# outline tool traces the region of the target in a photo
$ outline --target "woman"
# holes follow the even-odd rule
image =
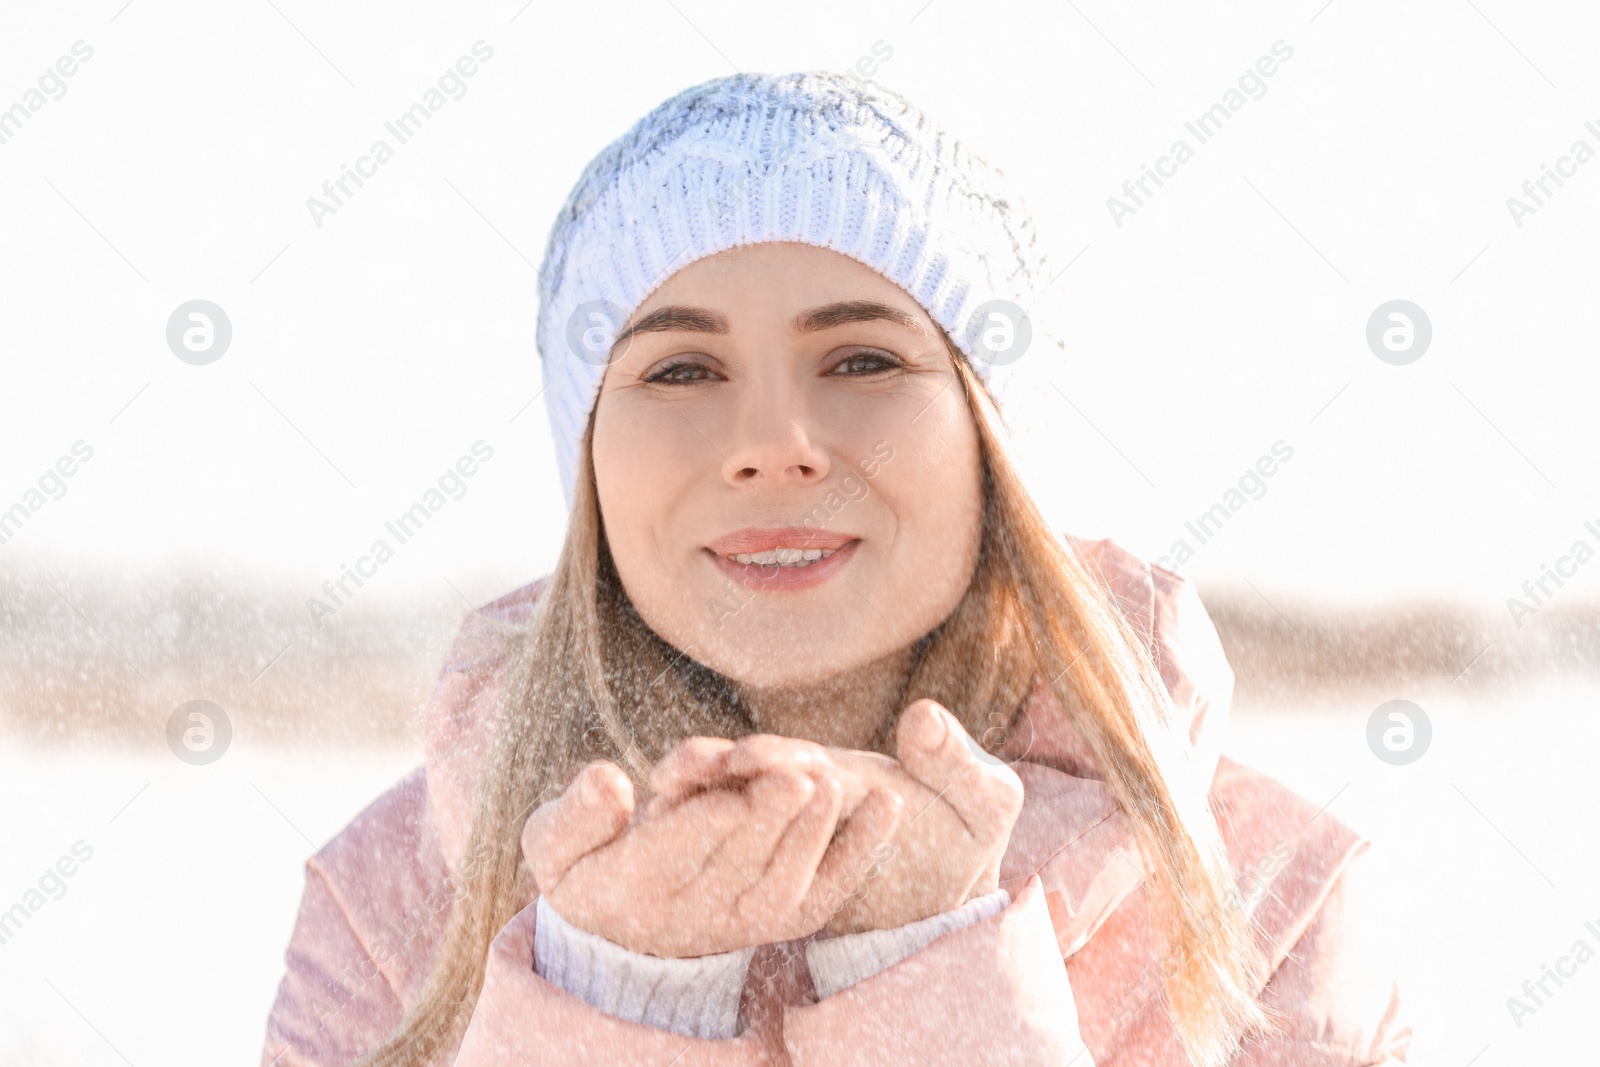
[[[1062,358],[1035,342],[1046,272],[1025,213],[998,176],[897,96],[826,75],[734,76],[694,88],[660,106],[589,165],[555,224],[542,271],[539,347],[571,520],[556,573],[469,616],[428,711],[428,761],[315,856],[262,1062],[284,1064],[1098,1064],[1370,1064],[1405,1058],[1392,982],[1358,977],[1341,945],[1349,866],[1367,843],[1281,786],[1218,755],[1233,677],[1192,587],[1114,545],[1052,534],[1007,457],[996,402],[1018,360]]]

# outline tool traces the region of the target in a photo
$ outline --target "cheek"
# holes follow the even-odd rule
[[[693,486],[707,476],[706,443],[686,420],[670,409],[665,412],[623,402],[607,406],[604,399],[597,414],[592,443],[592,458],[602,523],[614,562],[628,596],[647,623],[670,640],[675,635],[674,614],[682,609],[685,568],[692,565],[684,549],[684,529],[692,527]]]
[[[893,563],[898,595],[935,623],[953,610],[970,583],[982,541],[983,503],[981,460],[975,430],[968,419],[955,418],[945,425],[929,426],[929,431],[895,449],[894,457],[884,465],[874,487],[897,518]]]
[[[608,518],[624,529],[669,519],[673,499],[684,481],[698,474],[705,462],[705,445],[692,426],[672,410],[629,402],[631,398],[603,399],[597,413],[592,442],[592,457],[599,498]]]
[[[637,600],[635,576],[660,572],[652,557],[661,525],[671,519],[671,494],[666,489],[672,466],[666,459],[667,449],[645,447],[637,421],[622,417],[608,417],[597,415],[592,447],[592,459],[602,520],[611,552],[628,591]]]
[[[715,396],[694,395],[673,400],[647,395],[636,389],[620,388],[602,393],[595,416],[592,449],[597,482],[605,476],[615,480],[629,479],[635,486],[646,486],[663,478],[678,483],[718,474],[720,455],[710,441],[720,438],[727,405]]]

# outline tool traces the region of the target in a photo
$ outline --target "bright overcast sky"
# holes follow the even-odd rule
[[[316,584],[356,557],[480,440],[493,454],[382,575],[395,592],[451,580],[482,600],[548,569],[560,543],[563,509],[538,390],[534,274],[555,209],[589,157],[670,93],[733,70],[852,69],[860,60],[1017,179],[1058,262],[1069,353],[1029,365],[1043,380],[1030,409],[1040,491],[1065,529],[1118,539],[1154,559],[1183,539],[1196,551],[1181,571],[1340,596],[1432,591],[1502,602],[1581,539],[1600,548],[1597,316],[1600,168],[1574,142],[1600,150],[1595,11],[1433,5],[1382,14],[1358,2],[1174,7],[1158,16],[1113,5],[985,5],[980,19],[953,2],[818,3],[774,26],[734,3],[404,5],[189,5],[185,23],[147,1],[9,11],[0,41],[0,109],[42,101],[0,144],[0,359],[0,510],[20,502],[79,441],[93,453],[0,549],[0,561],[117,568],[197,560]],[[357,158],[480,40],[475,73],[335,212],[314,220],[306,202]],[[215,302],[232,322],[230,349],[206,367],[177,360],[165,340],[169,315],[195,298]],[[1367,319],[1389,300],[1412,301],[1432,323],[1429,349],[1405,366],[1382,362],[1367,345]],[[1118,219],[1107,203],[1184,140],[1192,151]],[[1506,203],[1548,168],[1568,174],[1517,219]],[[1228,494],[1278,444],[1291,453],[1252,496]],[[1231,499],[1227,525],[1202,544],[1185,524]],[[1232,99],[1227,125],[1203,142],[1184,124]],[[1599,560],[1568,581],[1563,597],[1600,588]]]

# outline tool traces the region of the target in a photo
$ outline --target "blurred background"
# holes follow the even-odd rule
[[[1115,540],[1197,583],[1238,676],[1228,748],[1373,839],[1371,921],[1386,932],[1422,1063],[1576,1062],[1600,1002],[1600,963],[1582,968],[1533,1014],[1515,1018],[1507,1002],[1582,939],[1600,950],[1596,701],[1600,693],[1600,463],[1596,234],[1600,232],[1600,14],[1590,5],[1487,2],[1122,5],[926,2],[753,7],[711,0],[417,4],[112,0],[0,9],[0,782],[0,910],[24,900],[63,855],[77,868],[0,946],[0,1062],[42,1064],[253,1062],[279,978],[308,856],[421,758],[421,711],[462,614],[549,571],[565,527],[534,349],[535,271],[554,212],[585,162],[654,105],[685,87],[734,71],[849,71],[905,94],[1018,182],[1051,252],[1068,350],[1024,360],[1031,381],[1008,408],[1032,482],[1062,530]],[[475,445],[493,454],[330,616],[310,606]],[[221,707],[231,730],[204,765],[174,758],[168,722],[193,699]],[[1424,729],[1404,754],[1368,741],[1374,713],[1396,699]],[[381,139],[393,154],[335,198],[328,190]],[[403,142],[387,127],[433,90],[440,105]],[[193,307],[210,317],[214,336],[181,343]]]

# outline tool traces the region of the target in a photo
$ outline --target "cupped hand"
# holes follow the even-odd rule
[[[656,766],[650,783],[658,795],[642,810],[636,810],[632,783],[614,763],[588,764],[559,797],[536,810],[525,825],[521,844],[539,890],[564,920],[634,951],[665,957],[699,956],[802,936],[824,926],[833,912],[824,902],[842,900],[841,884],[872,848],[892,836],[900,809],[899,797],[864,786],[861,777],[840,774],[826,750],[806,742],[774,737],[734,742],[699,737],[682,743]],[[742,744],[746,750],[736,768],[723,765]]]
[[[924,698],[909,704],[895,727],[898,759],[864,751],[830,748],[825,750],[849,797],[897,798],[902,811],[895,834],[863,856],[858,846],[843,850],[844,837],[823,860],[843,896],[824,899],[826,925],[836,934],[898,926],[945,911],[998,888],[999,868],[1023,802],[1023,782],[1007,764],[984,751],[945,708]],[[727,777],[779,766],[787,753],[802,751],[777,744],[806,745],[789,739],[758,736],[726,748],[682,747],[659,768],[655,782],[662,795],[651,802],[663,808]]]
[[[861,780],[857,788],[889,788],[902,796],[905,807],[887,859],[879,864],[852,899],[829,921],[830,930],[840,934],[895,927],[948,910],[997,889],[1001,863],[1023,803],[1023,783],[1009,765],[984,751],[949,712],[931,700],[915,700],[902,714],[896,728],[897,760],[873,753],[830,749],[836,764]]]

